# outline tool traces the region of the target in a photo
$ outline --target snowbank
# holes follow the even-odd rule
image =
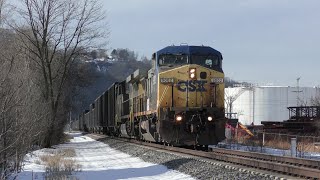
[[[140,159],[110,148],[108,145],[94,140],[86,136],[76,133],[70,134],[74,137],[69,143],[62,144],[54,147],[56,149],[74,149],[76,153],[76,157],[72,157],[77,163],[81,165],[81,171],[72,173],[72,177],[82,180],[87,179],[106,179],[110,180],[121,179],[152,179],[163,180],[194,179],[188,175],[172,170],[167,169],[165,166],[145,162]],[[41,161],[40,157],[49,153],[51,149],[42,149],[28,154],[25,159],[24,171],[18,175],[18,179],[39,179],[44,179],[45,167]]]

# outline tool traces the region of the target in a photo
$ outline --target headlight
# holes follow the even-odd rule
[[[178,115],[177,117],[176,115],[176,120],[179,121],[183,120],[182,119],[182,116]]]
[[[212,116],[208,116],[208,121],[212,121],[213,120]]]
[[[193,78],[191,79],[195,78],[195,74],[190,74],[190,78]]]
[[[189,75],[191,79],[197,78],[196,77],[196,69],[195,68],[191,68],[190,70],[189,68],[189,72],[190,74]]]

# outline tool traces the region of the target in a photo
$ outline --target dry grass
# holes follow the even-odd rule
[[[320,153],[320,148],[317,147],[313,142],[303,141],[298,141],[297,144],[297,148],[299,151],[306,152],[313,152]],[[283,140],[270,140],[265,143],[266,148],[267,147],[269,147],[281,149],[286,149],[286,150],[291,148],[291,146],[290,142]]]
[[[58,152],[58,154],[64,157],[75,157],[76,155],[75,150],[73,149],[60,149]]]
[[[284,150],[290,149],[291,145],[289,142],[285,141],[274,140],[270,140],[265,142],[265,146],[268,147],[280,149],[286,149]]]
[[[45,179],[51,180],[52,179],[56,180],[56,179],[60,180],[69,179],[76,179],[72,177],[71,178],[72,172],[77,172],[81,171],[81,165],[77,163],[74,159],[71,159],[71,157],[75,157],[76,155],[74,149],[61,149],[63,150],[58,150],[54,153],[47,155],[40,156],[40,160],[44,163],[46,172],[45,173]]]
[[[279,149],[287,150],[291,148],[291,144],[285,139],[270,139],[265,141],[264,147],[274,148]],[[309,141],[305,141],[301,140],[300,143],[298,140],[297,144],[297,148],[299,151],[306,152],[313,152],[320,153],[320,147],[315,144],[314,143]],[[261,146],[262,144],[262,142],[258,140],[249,140],[245,141],[238,141],[238,143],[250,146]]]
[[[305,142],[300,142],[299,144],[299,141],[297,146],[299,150],[301,150],[305,152],[313,152],[320,153],[320,147],[314,144],[315,143]]]

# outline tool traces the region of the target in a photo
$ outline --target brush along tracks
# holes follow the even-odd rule
[[[216,148],[210,148],[208,152],[175,147],[152,143],[134,140],[135,139],[127,139],[123,138],[111,137],[117,140],[123,141],[145,146],[186,154],[226,162],[240,165],[269,171],[276,172],[288,175],[306,178],[315,178],[320,179],[320,161],[298,158],[287,157],[281,156],[277,156],[266,154],[253,152],[249,152]],[[91,133],[90,137],[97,139],[107,137],[104,135],[92,135]]]

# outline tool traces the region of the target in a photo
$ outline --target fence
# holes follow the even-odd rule
[[[297,138],[297,157],[308,158],[320,159],[320,137],[314,136],[304,136],[289,134],[274,133],[258,132],[253,132],[254,136],[251,136],[239,129],[237,129],[230,133],[225,143],[220,145],[221,146],[232,149],[250,151],[256,152],[267,153],[284,156],[291,156],[291,150],[290,152],[291,142],[291,138]]]

